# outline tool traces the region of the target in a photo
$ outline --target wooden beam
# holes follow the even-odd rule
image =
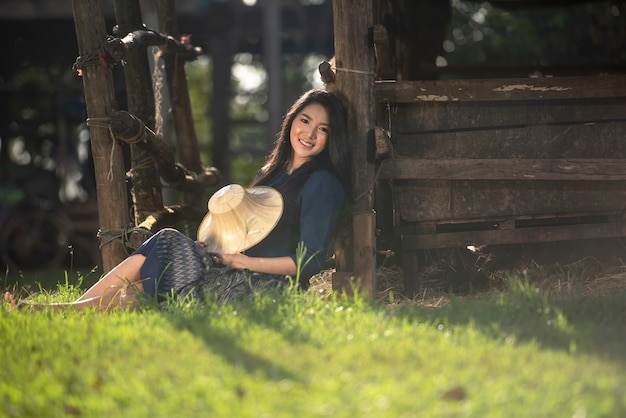
[[[376,101],[386,103],[438,102],[458,102],[532,100],[563,99],[626,98],[626,76],[619,75],[596,77],[565,77],[543,78],[483,79],[461,80],[388,81],[377,81],[375,89]]]
[[[588,224],[559,226],[533,227],[502,230],[472,231],[415,235],[401,235],[402,247],[404,251],[410,250],[444,248],[463,247],[470,245],[492,245],[515,244],[537,242],[550,242],[589,239],[618,238],[626,236],[626,223],[608,223],[604,224]]]
[[[384,179],[447,180],[568,180],[593,181],[621,181],[626,180],[626,166],[623,159],[476,159],[427,159],[400,157],[382,161],[378,178]]]
[[[371,209],[370,211],[361,213],[355,213],[353,217],[354,238],[355,242],[354,251],[354,272],[357,279],[357,285],[361,292],[367,295],[371,296],[375,294],[376,289],[374,256],[376,251],[375,247],[376,239],[376,213]]]
[[[266,108],[268,112],[266,144],[268,149],[272,148],[278,132],[280,132],[282,121],[282,114],[284,109],[283,96],[283,89],[284,79],[282,45],[283,29],[281,11],[281,5],[279,0],[265,0],[262,2],[263,8],[262,39],[263,43],[262,56],[267,76],[267,83],[268,87]]]
[[[371,277],[374,271],[374,267],[372,258],[375,253],[375,247],[376,215],[374,211],[355,213],[353,216],[353,221],[354,241],[361,244],[354,246],[354,272],[338,271],[333,274],[332,283],[332,287],[334,291],[341,292],[352,296],[356,291],[361,295],[371,297],[375,295],[376,287],[376,282]]]
[[[82,77],[91,137],[91,147],[94,163],[97,193],[99,222],[100,230],[104,233],[121,228],[129,224],[129,216],[127,192],[125,184],[125,170],[121,145],[115,143],[109,131],[109,118],[114,108],[115,98],[111,71],[108,65],[101,65],[96,58],[95,62],[85,60],[80,69]],[[73,9],[78,47],[79,57],[98,56],[100,46],[107,37],[101,2],[97,0],[73,0]],[[102,243],[102,253],[103,268],[106,273],[123,260],[127,254],[121,240],[110,240]]]
[[[153,169],[156,173],[155,177],[157,182],[164,181],[172,188],[193,194],[202,194],[206,188],[217,186],[221,180],[220,172],[213,167],[206,168],[200,173],[193,172],[185,167],[176,163],[174,153],[169,145],[141,122],[138,118],[126,111],[115,111],[111,118],[111,131],[118,140],[134,145],[148,156],[153,162]],[[158,208],[159,212],[163,207],[162,205]],[[203,207],[202,212],[207,212]]]
[[[380,24],[376,24],[373,29],[373,37],[376,59],[377,75],[382,79],[394,79],[396,76],[393,64],[393,60],[388,32],[384,26]]]
[[[375,76],[374,53],[371,32],[373,25],[372,0],[334,0],[333,5],[333,17],[335,44],[336,93],[343,101],[347,108],[349,129],[353,155],[354,213],[371,213],[373,209],[373,190],[374,168],[373,159],[368,156],[373,153],[373,137],[370,145],[370,135],[375,123],[374,80]],[[358,235],[355,231],[372,229],[370,216],[355,217],[354,224],[352,260],[345,260],[344,265],[337,265],[337,271],[351,271],[359,274],[360,283],[364,284],[361,291],[368,292],[375,288],[375,269],[374,242],[370,242],[369,233],[367,237]],[[359,263],[357,272],[355,262]]]

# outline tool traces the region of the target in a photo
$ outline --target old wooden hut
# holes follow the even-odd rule
[[[356,201],[353,226],[354,248],[351,261],[335,275],[336,286],[358,277],[367,291],[375,290],[376,253],[390,249],[399,254],[408,294],[416,291],[419,285],[420,251],[430,249],[623,237],[626,233],[624,213],[625,193],[626,80],[623,53],[614,60],[592,65],[575,63],[565,68],[534,63],[514,66],[502,61],[497,68],[478,67],[459,69],[456,77],[449,67],[438,68],[434,62],[443,40],[443,30],[450,17],[450,3],[438,1],[394,0],[333,0],[335,43],[336,89],[350,103],[350,121],[354,134]],[[505,0],[490,2],[492,6],[502,7],[511,13],[519,13],[521,8],[569,7],[579,2]],[[623,22],[624,2],[611,2],[612,15]]]

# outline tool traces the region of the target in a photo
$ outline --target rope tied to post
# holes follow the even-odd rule
[[[113,133],[111,126],[111,117],[90,117],[92,118],[87,118],[86,122],[87,126],[92,127],[97,127],[104,128],[108,129],[112,142],[111,150],[110,152],[109,171],[107,175],[109,182],[113,182],[113,158],[115,150],[115,146],[117,141]]]
[[[126,174],[128,178],[132,180],[134,190],[144,190],[163,189],[163,184],[158,179],[158,172],[154,163],[154,161],[148,154],[144,154],[141,159],[135,158],[133,166]]]
[[[79,55],[72,66],[72,70],[77,72],[78,76],[83,76],[83,69],[87,66],[94,66],[111,67],[119,62],[125,63],[120,59],[116,59],[109,54],[104,48],[105,43],[103,43],[99,49],[90,51],[83,55]],[[110,42],[115,37],[108,36],[106,41]]]
[[[121,243],[127,255],[129,255],[128,248],[133,248],[130,238],[133,232],[150,233],[146,228],[136,226],[131,223],[124,227],[98,231],[97,236],[100,241],[100,248],[101,248],[110,243],[117,242]]]
[[[146,138],[146,126],[144,122],[139,118],[133,116],[132,119],[138,123],[139,127],[135,135],[129,138],[123,138],[123,141],[131,145],[143,141],[145,142]]]

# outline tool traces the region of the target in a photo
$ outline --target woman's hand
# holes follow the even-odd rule
[[[211,252],[210,255],[215,266],[222,266],[245,269],[250,269],[249,262],[250,257],[243,254],[238,253],[234,254],[225,254],[215,253]],[[202,241],[196,241],[196,244],[202,248],[206,251],[208,249],[208,245]]]
[[[215,253],[211,252],[210,255],[215,266],[223,266],[237,268],[249,268],[246,262],[245,264],[245,260],[250,258],[242,254],[225,254]],[[206,245],[204,248],[207,249]]]
[[[248,263],[249,257],[243,254],[238,253],[234,254],[213,254],[213,260],[218,264],[230,267],[244,269],[250,269],[249,262]]]

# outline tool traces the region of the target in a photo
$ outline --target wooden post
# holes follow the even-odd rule
[[[116,229],[125,227],[129,222],[127,196],[125,184],[125,172],[121,144],[116,144],[111,136],[108,125],[110,116],[114,108],[114,89],[111,71],[107,65],[102,65],[98,59],[99,48],[106,37],[105,24],[100,0],[73,0],[73,10],[82,76],[91,136],[91,145],[94,163],[97,192],[100,230],[104,233]],[[108,271],[120,262],[127,256],[122,241],[101,241],[103,266],[104,271]]]
[[[336,76],[336,94],[344,100],[348,113],[348,127],[351,134],[353,157],[353,177],[355,202],[353,224],[353,259],[351,265],[337,265],[338,272],[352,271],[352,276],[356,278],[360,293],[373,296],[376,288],[375,278],[375,216],[373,216],[373,190],[374,172],[373,149],[373,130],[375,122],[374,83],[374,52],[371,32],[373,28],[373,11],[372,0],[333,0]]]
[[[155,103],[146,48],[138,48],[128,52],[125,60],[124,71],[128,103],[128,111],[139,118],[151,129],[155,130]],[[135,225],[139,225],[152,213],[164,209],[159,177],[156,172],[155,165],[150,155],[135,144],[131,144],[132,178],[132,194],[134,206],[134,218]],[[142,29],[142,16],[138,0],[114,0],[114,7],[117,24],[118,37],[122,37],[131,32]]]
[[[233,59],[233,50],[232,39],[237,39],[233,36],[233,31],[231,28],[228,32],[211,41],[211,51],[213,62],[212,74],[213,90],[210,113],[212,121],[213,151],[213,162],[215,166],[220,172],[225,183],[230,183],[232,178],[231,165],[231,154],[229,136],[231,123],[230,116],[230,101],[232,92],[231,79],[231,74]]]
[[[184,59],[174,51],[164,49],[163,58],[169,92],[174,125],[176,133],[177,150],[179,161],[183,166],[196,173],[201,173],[203,169],[200,157],[200,153],[192,114],[187,82]],[[174,0],[157,0],[157,10],[160,32],[178,39],[180,37]],[[184,199],[186,204],[206,211],[206,197],[201,194],[194,194],[186,193]],[[195,236],[198,225],[189,225],[188,235]]]
[[[281,12],[282,14],[282,2],[278,0],[264,0],[263,5],[263,61],[267,72],[268,80],[268,93],[267,108],[269,115],[267,126],[267,149],[272,149],[278,132],[279,132],[282,124],[282,114],[284,110],[283,99],[282,24]]]

